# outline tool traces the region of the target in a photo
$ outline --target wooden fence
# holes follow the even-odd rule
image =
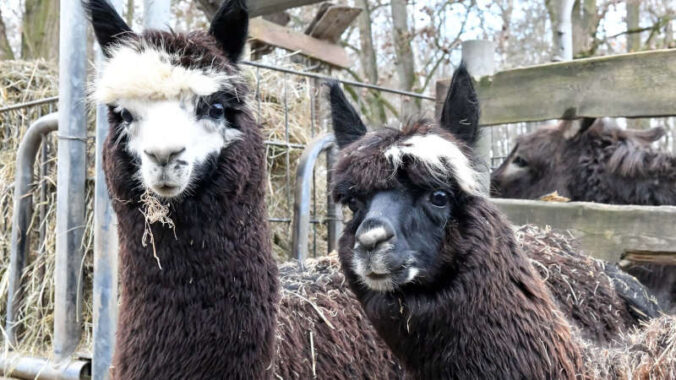
[[[585,117],[660,117],[676,115],[676,49],[636,53],[547,64],[492,73],[491,66],[475,60],[492,60],[492,51],[483,45],[483,51],[477,55],[476,40],[463,46],[463,58],[476,81],[476,88],[482,112],[480,122],[485,127],[500,124],[557,119],[572,119]],[[588,254],[611,261],[618,261],[625,258],[637,261],[650,261],[676,265],[676,206],[621,206],[582,202],[556,203],[528,200],[494,199],[495,203],[505,212],[512,222],[518,225],[529,223],[567,231],[577,237]],[[442,103],[451,80],[439,80],[437,84],[437,110]],[[488,160],[489,152],[485,150],[480,153]]]

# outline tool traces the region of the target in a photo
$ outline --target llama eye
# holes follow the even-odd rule
[[[435,206],[439,207],[443,207],[447,205],[449,200],[449,196],[447,192],[442,190],[439,190],[432,192],[429,197],[429,201]]]
[[[347,204],[348,208],[354,213],[356,213],[361,207],[361,203],[357,198],[353,197],[352,197],[348,200]]]
[[[523,157],[519,156],[518,156],[514,158],[513,163],[517,166],[521,167],[525,167],[528,166],[528,162]]]
[[[223,117],[225,112],[225,108],[223,104],[221,103],[214,103],[210,105],[208,112],[209,117],[216,119],[219,119]]]
[[[127,111],[129,110],[123,108],[120,112],[120,116],[125,123],[129,124],[133,122],[134,120],[134,118],[130,111]]]

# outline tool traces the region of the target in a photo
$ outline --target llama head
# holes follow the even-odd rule
[[[226,0],[214,17],[208,32],[194,32],[183,34],[150,30],[136,34],[105,0],[91,0],[84,3],[94,29],[96,37],[107,59],[96,83],[93,95],[96,101],[108,105],[112,139],[119,148],[125,150],[133,164],[130,173],[125,173],[161,198],[176,198],[185,193],[207,173],[222,151],[242,137],[243,132],[237,122],[238,114],[246,111],[246,87],[236,66],[246,40],[248,24],[248,15],[244,0]]]
[[[616,148],[621,146],[630,150],[648,150],[651,144],[664,136],[665,130],[660,127],[640,131],[636,130],[622,130],[613,121],[606,119],[585,119],[581,121],[564,121],[559,124],[540,127],[531,133],[517,138],[515,146],[509,155],[491,175],[491,192],[493,196],[508,198],[534,199],[555,191],[564,196],[570,197],[569,185],[573,177],[580,174],[580,157],[586,157],[590,144]]]
[[[416,286],[433,281],[447,263],[439,251],[450,225],[454,224],[467,199],[480,196],[480,189],[471,154],[478,135],[478,103],[468,72],[461,66],[454,75],[439,125],[424,120],[406,124],[401,130],[386,128],[368,132],[358,115],[336,83],[329,84],[334,132],[341,152],[335,167],[333,194],[335,200],[348,208],[352,216],[347,224],[340,242],[340,254],[343,265],[364,286],[377,291],[390,291],[406,286]]]

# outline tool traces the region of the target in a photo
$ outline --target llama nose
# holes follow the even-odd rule
[[[357,242],[363,249],[372,250],[382,243],[388,241],[394,237],[394,230],[388,221],[381,219],[371,218],[365,220],[358,229],[356,235]]]
[[[161,148],[145,149],[144,152],[151,161],[160,166],[165,166],[170,163],[187,149],[184,147],[173,147],[169,148]]]

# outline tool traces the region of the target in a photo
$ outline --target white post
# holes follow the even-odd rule
[[[53,347],[55,362],[69,360],[79,343],[81,334],[82,284],[81,265],[83,253],[82,243],[85,221],[86,144],[87,140],[86,127],[86,25],[84,14],[80,1],[60,1],[59,93],[59,107],[57,179],[56,238],[54,333]]]
[[[473,78],[477,79],[484,76],[493,75],[495,71],[495,46],[494,42],[485,40],[471,40],[462,42],[462,60],[464,61],[468,71]],[[478,158],[480,158],[480,162],[483,167],[478,168],[481,175],[481,184],[485,194],[490,194],[490,163],[491,157],[492,137],[489,128],[482,128],[478,143],[476,149]]]
[[[149,29],[161,29],[165,30],[169,28],[171,1],[169,0],[144,0],[144,28]]]

